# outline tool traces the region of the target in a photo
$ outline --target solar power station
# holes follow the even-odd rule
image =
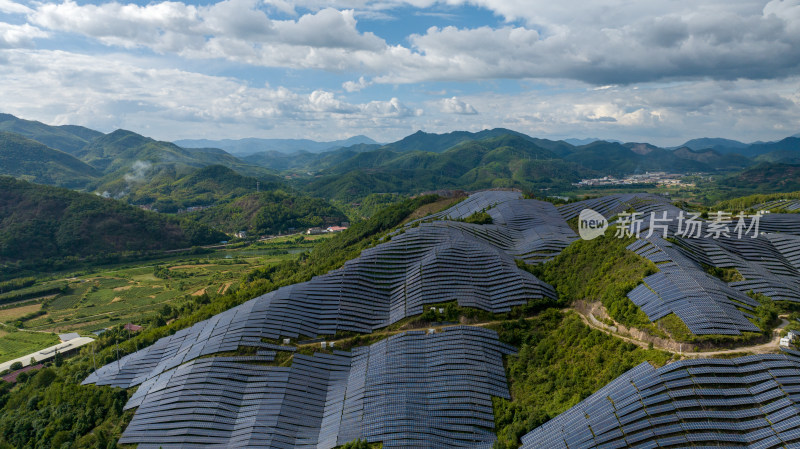
[[[677,361],[656,369],[646,362],[632,369],[567,411],[522,437],[523,449],[623,448],[630,447],[642,448],[713,447],[796,448],[800,442],[800,357],[788,353],[747,356],[733,359],[698,359]]]
[[[296,355],[290,367],[266,366],[272,358],[269,354],[255,357],[216,357],[196,359],[144,381],[125,407],[138,407],[135,416],[121,438],[120,443],[138,443],[140,448],[181,448],[201,445],[213,447],[330,448],[358,439],[383,443],[383,448],[434,447],[490,447],[495,439],[491,396],[509,398],[502,358],[515,350],[500,343],[492,330],[465,326],[446,328],[434,334],[412,331],[392,336],[368,347],[355,348],[352,352],[338,351],[332,354]]]
[[[442,212],[408,223],[341,268],[299,284],[280,288],[161,339],[154,344],[96,370],[83,383],[138,389],[125,407],[137,411],[120,441],[146,448],[233,447],[332,448],[357,439],[383,443],[383,448],[490,448],[495,441],[492,397],[509,398],[502,358],[516,350],[500,342],[492,330],[466,326],[443,327],[437,332],[411,331],[390,336],[370,346],[305,355],[293,344],[276,344],[285,339],[320,339],[345,331],[367,334],[425,311],[429,305],[455,301],[460,305],[502,314],[531,300],[557,297],[553,287],[517,267],[517,261],[535,264],[549,261],[578,238],[567,223],[589,207],[609,219],[634,209],[642,215],[641,233],[627,249],[654,263],[658,269],[627,295],[653,321],[675,313],[694,335],[734,335],[761,331],[749,320],[758,304],[751,291],[778,300],[800,302],[800,214],[766,214],[752,237],[677,237],[678,219],[686,213],[661,196],[649,194],[610,195],[555,207],[551,203],[528,199],[513,191],[483,191]],[[646,363],[634,368],[576,406],[523,437],[523,448],[720,447],[800,447],[800,352],[722,359],[682,360],[657,369]],[[708,273],[709,267],[735,269],[741,277],[727,283]],[[670,238],[664,238],[662,226],[648,233],[650,212],[666,222]],[[487,212],[493,223],[480,225],[463,220],[478,212]],[[288,367],[275,362],[280,351],[295,352]],[[230,356],[248,347],[250,356]],[[769,206],[792,210],[790,202]]]
[[[641,308],[652,322],[674,312],[686,325],[693,334],[700,335],[708,334],[739,335],[744,331],[758,332],[759,328],[750,322],[747,318],[752,310],[759,305],[757,301],[704,271],[700,265],[685,257],[672,243],[654,236],[649,239],[638,240],[627,248],[657,264],[660,271],[645,278],[643,283],[632,290],[628,295],[632,302]]]

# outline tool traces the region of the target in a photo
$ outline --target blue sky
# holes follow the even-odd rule
[[[438,132],[505,127],[545,138],[594,137],[675,145],[696,137],[726,137],[745,141],[774,140],[800,132],[800,0],[683,0],[644,2],[637,0],[442,0],[337,0],[298,0],[151,1],[0,0],[0,111],[51,124],[79,124],[106,132],[123,127],[158,139],[270,137],[333,140],[362,133],[380,141],[392,141],[419,130]]]

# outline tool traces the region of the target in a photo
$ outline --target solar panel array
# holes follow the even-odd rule
[[[785,214],[772,213],[764,215],[760,219],[759,228],[759,232],[778,233],[788,234],[800,236],[800,214]]]
[[[629,194],[618,194],[588,199],[559,206],[558,209],[565,219],[569,220],[579,216],[580,212],[584,209],[591,209],[599,213],[607,218],[630,209],[634,209],[639,212],[649,213],[652,210],[661,210],[668,206],[672,206],[667,198],[659,195],[643,193],[633,193]]]
[[[780,209],[791,212],[800,211],[800,199],[782,199],[780,200],[774,200],[752,206],[751,205],[750,209],[755,210],[771,210]]]
[[[138,385],[148,378],[198,357],[248,346],[263,348],[261,340],[332,335],[342,330],[368,333],[410,316],[421,314],[427,304],[457,301],[459,305],[474,307],[493,312],[506,312],[531,300],[555,296],[554,288],[517,267],[513,256],[509,255],[525,237],[541,231],[542,239],[562,233],[561,245],[566,246],[573,235],[550,203],[524,199],[530,206],[517,205],[516,210],[527,213],[524,220],[516,219],[512,208],[494,212],[502,224],[483,225],[446,221],[427,223],[405,229],[386,242],[362,252],[361,256],[348,262],[341,268],[307,282],[286,287],[254,299],[159,341],[153,345],[101,368],[87,378],[86,382],[123,387]],[[534,254],[537,248],[518,246]],[[525,229],[525,221],[529,221],[532,231]],[[542,211],[541,218],[537,218],[536,211]],[[555,251],[543,245],[546,251]],[[505,194],[514,192],[492,191]]]
[[[707,265],[722,268],[735,268],[745,280],[728,283],[731,287],[743,292],[753,291],[768,296],[774,300],[800,302],[800,237],[788,234],[766,233],[755,238],[685,239],[677,239],[678,245],[687,256]]]
[[[645,278],[643,282],[626,295],[632,302],[641,308],[651,321],[655,321],[671,313],[675,314],[684,322],[691,332],[697,335],[710,334],[739,335],[744,331],[759,332],[759,328],[746,319],[753,316],[749,311],[758,306],[758,302],[715,277],[705,272],[701,266],[686,256],[671,243],[659,237],[653,237],[636,241],[627,248],[654,262],[660,271]]]
[[[529,199],[522,199],[520,192],[510,191],[482,191],[472,195],[467,199],[446,210],[408,224],[408,227],[419,221],[439,220],[423,224],[456,228],[473,235],[491,245],[499,248],[511,256],[532,264],[542,263],[553,258],[578,238],[552,203]],[[487,212],[492,218],[493,223],[488,225],[475,225],[451,220],[459,220],[481,211]]]
[[[567,411],[522,437],[522,449],[622,448],[627,447],[647,448],[666,447],[744,447],[764,449],[798,447],[800,443],[800,358],[797,354],[786,353],[747,356],[734,359],[695,359],[678,361],[656,369],[646,362],[632,369]]]
[[[125,408],[139,407],[119,443],[139,444],[138,448],[237,447],[293,448],[331,448],[356,439],[383,443],[384,448],[433,448],[490,446],[495,441],[492,396],[509,398],[502,357],[515,352],[513,348],[499,342],[495,331],[458,325],[433,334],[416,331],[395,335],[367,347],[356,348],[351,352],[337,351],[332,354],[296,355],[290,368],[265,365],[272,357],[217,357],[196,359],[143,382]]]
[[[424,217],[425,220],[431,219],[454,220],[464,219],[475,213],[485,211],[502,203],[508,201],[522,199],[523,195],[519,191],[505,190],[486,190],[471,194],[468,198],[443,211]]]

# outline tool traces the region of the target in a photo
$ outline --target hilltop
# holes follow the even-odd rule
[[[151,213],[115,200],[55,187],[44,186],[17,180],[9,177],[0,177],[0,189],[4,193],[0,197],[0,260],[5,262],[26,261],[70,257],[78,258],[130,251],[167,250],[217,242],[225,236],[204,226]]]
[[[0,132],[0,175],[8,175],[42,184],[57,185],[73,188],[84,188],[100,174],[95,169],[69,154],[49,147],[37,141],[25,138],[18,134],[6,132]]]

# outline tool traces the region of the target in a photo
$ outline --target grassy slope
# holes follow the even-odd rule
[[[627,293],[638,285],[643,278],[657,271],[656,265],[625,248],[633,242],[633,237],[620,239],[614,236],[614,230],[610,229],[602,236],[590,241],[578,240],[573,243],[554,259],[540,266],[532,267],[534,274],[555,287],[561,301],[567,304],[574,300],[601,301],[612,318],[626,326],[647,329],[652,326],[644,313],[626,297]]]
[[[658,350],[645,350],[587,326],[573,313],[563,314],[553,308],[532,319],[507,322],[493,327],[498,331],[501,340],[519,348],[518,354],[509,357],[507,363],[507,373],[512,400],[495,399],[495,423],[498,436],[497,448],[517,448],[521,436],[568,409],[626,371],[645,361],[649,361],[658,366],[665,364],[672,355]]]

